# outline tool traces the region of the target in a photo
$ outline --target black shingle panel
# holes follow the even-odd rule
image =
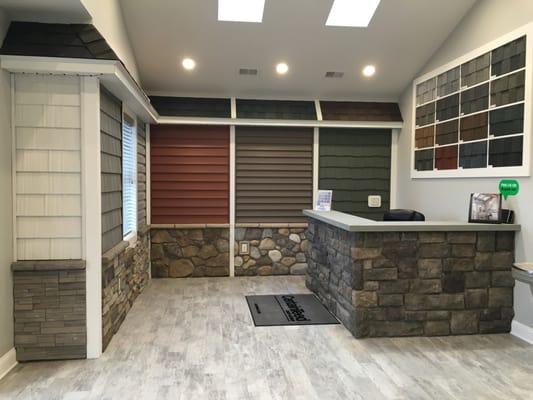
[[[465,115],[476,112],[484,110],[488,108],[489,84],[487,83],[473,88],[465,91],[461,93],[461,113]]]
[[[478,142],[463,144],[460,146],[459,163],[460,167],[467,169],[472,168],[487,168],[487,141],[482,141]]]
[[[512,134],[521,133],[524,131],[524,103],[511,106],[490,111],[490,135],[500,136]]]
[[[150,100],[153,106],[161,116],[196,117],[227,118],[231,118],[231,100],[222,98],[201,98],[181,97],[159,96],[150,96]]]
[[[400,122],[403,121],[399,107],[397,103],[381,102],[361,102],[339,101],[320,101],[322,116],[324,121],[396,121]]]
[[[525,67],[526,41],[526,37],[524,36],[506,44],[492,51],[492,75],[498,76]]]
[[[459,116],[459,94],[455,94],[438,100],[436,106],[436,121],[443,121],[451,119]]]
[[[427,150],[415,151],[415,170],[420,171],[430,171],[434,169],[434,149],[429,149]]]
[[[12,22],[7,33],[0,54],[13,55],[55,57],[92,59],[103,59],[120,60],[103,37],[93,25],[89,24],[51,24],[31,22]]]
[[[510,75],[507,75],[491,82],[491,105],[498,106],[518,102],[524,100],[525,78],[525,71],[523,70]]]
[[[521,166],[523,162],[523,136],[516,136],[508,138],[490,140],[489,151],[489,166],[498,167]]]
[[[250,119],[271,119],[294,120],[317,120],[315,105],[313,101],[301,101],[279,100],[259,100],[237,99],[236,102],[237,114],[237,118]]]
[[[441,145],[452,144],[458,142],[458,133],[459,119],[454,120],[450,121],[436,125],[436,144]]]
[[[427,125],[435,122],[435,102],[433,102],[416,108],[416,126],[422,126]]]

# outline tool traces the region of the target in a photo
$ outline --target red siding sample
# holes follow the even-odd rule
[[[214,224],[229,223],[229,128],[214,126],[152,125],[150,133],[151,157],[151,223],[156,224]]]
[[[435,168],[439,170],[443,170],[458,169],[458,146],[456,145],[454,146],[440,147],[435,149]]]

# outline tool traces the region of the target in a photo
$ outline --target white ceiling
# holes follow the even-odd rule
[[[90,15],[79,0],[0,0],[0,8],[7,12],[11,20],[24,21],[68,23],[72,23],[85,22],[90,19]]]
[[[262,24],[217,21],[217,0],[121,0],[125,22],[141,76],[143,88],[152,93],[200,96],[233,96],[271,98],[311,98],[365,100],[395,100],[443,42],[476,0],[382,0],[368,28],[325,27],[325,23],[333,0],[267,0]],[[362,78],[360,71],[368,63],[376,64],[377,74],[371,79]],[[193,57],[198,64],[193,72],[184,71],[180,65],[183,57]],[[283,60],[289,64],[290,70],[286,76],[279,77],[274,70],[275,64]],[[258,77],[239,76],[238,68],[258,68]],[[341,71],[345,73],[342,79],[324,79],[325,71]]]

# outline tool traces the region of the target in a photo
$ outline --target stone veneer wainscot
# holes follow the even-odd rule
[[[482,232],[352,232],[312,219],[306,234],[309,241],[307,285],[356,337],[461,335],[465,334],[510,332],[513,315],[513,287],[512,266],[514,259],[514,231]]]

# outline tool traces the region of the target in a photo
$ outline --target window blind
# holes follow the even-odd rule
[[[122,139],[123,161],[123,236],[126,236],[136,230],[136,158],[136,143],[133,122],[129,118],[125,117],[123,122]]]

